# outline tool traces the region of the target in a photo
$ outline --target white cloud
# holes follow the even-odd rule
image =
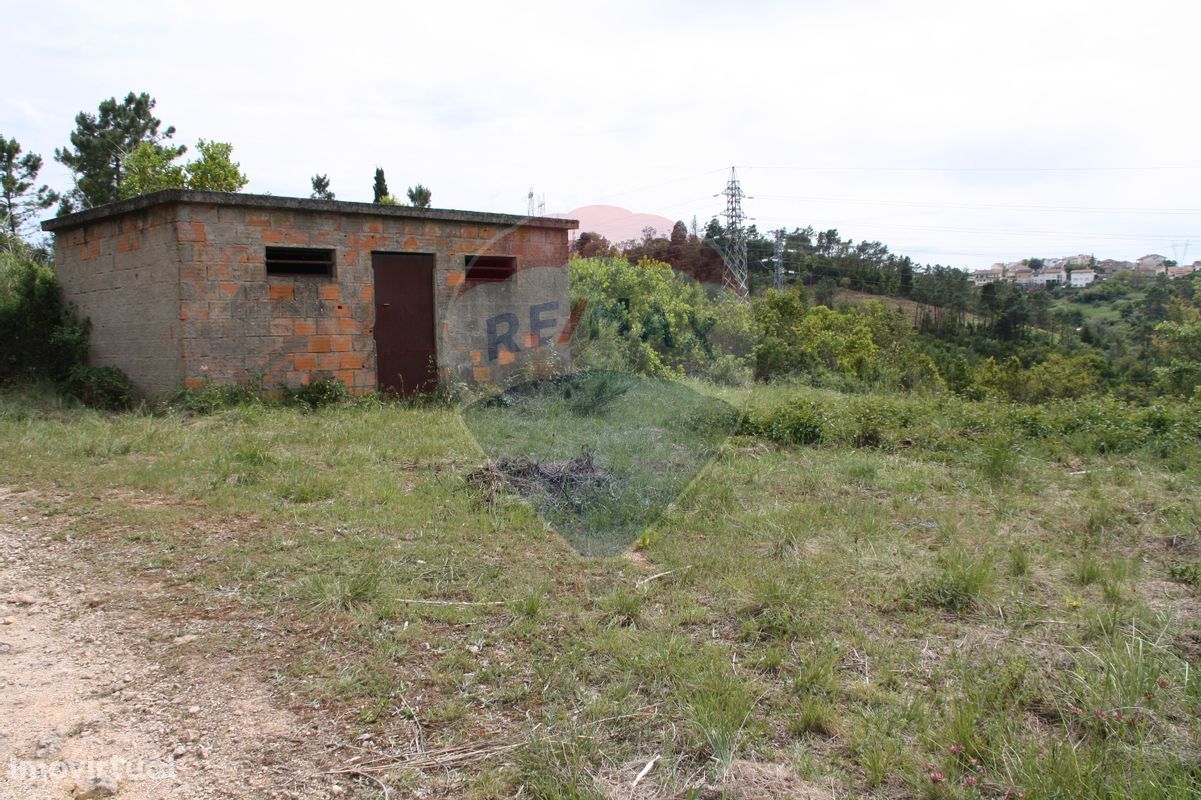
[[[252,181],[249,190],[305,195],[312,173],[327,172],[340,199],[368,199],[375,164],[385,167],[394,192],[419,181],[433,189],[435,205],[520,212],[531,183],[558,210],[602,201],[685,219],[721,211],[722,166],[742,164],[749,211],[762,227],[814,224],[858,238],[878,238],[919,259],[980,267],[996,260],[1080,252],[1131,258],[1193,236],[1201,257],[1201,214],[1154,214],[1080,209],[1196,208],[1198,170],[1093,168],[1201,166],[1196,150],[1195,41],[1201,10],[1195,2],[964,2],[640,3],[381,4],[364,2],[148,3],[27,3],[8,12],[0,44],[24,74],[0,92],[7,113],[0,130],[47,158],[44,177],[63,187],[69,178],[50,158],[66,142],[75,113],[133,89],[156,96],[159,114],[189,145],[199,136],[229,140]]]

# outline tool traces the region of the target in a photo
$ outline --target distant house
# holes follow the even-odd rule
[[[990,283],[1002,280],[1004,277],[1004,268],[999,266],[983,270],[978,270],[974,272],[969,276],[973,284],[978,287]]]
[[[1166,264],[1167,259],[1164,256],[1156,254],[1149,254],[1138,259],[1135,266],[1135,270],[1143,274],[1157,275],[1166,273],[1168,268]]]
[[[1106,275],[1115,273],[1121,271],[1132,270],[1136,267],[1134,262],[1109,259],[1105,259],[1097,263],[1095,268],[1098,274],[1102,274]]]
[[[1044,288],[1051,285],[1063,284],[1065,281],[1065,273],[1057,269],[1044,269],[1038,273],[1031,275],[1029,285],[1036,286]]]
[[[1034,272],[1028,268],[1018,268],[1008,272],[1007,278],[1018,285],[1025,286],[1031,286],[1034,282]]]
[[[1075,270],[1070,273],[1070,286],[1073,288],[1083,288],[1092,284],[1097,279],[1097,273],[1093,270]]]

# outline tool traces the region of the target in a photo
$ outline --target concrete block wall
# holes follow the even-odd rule
[[[156,207],[76,227],[58,234],[55,243],[55,265],[66,301],[74,304],[79,314],[91,320],[90,361],[97,366],[117,366],[126,372],[137,387],[148,395],[163,395],[180,386],[184,377],[181,353],[179,307],[179,274],[175,225],[170,208]]]
[[[376,390],[372,252],[425,253],[435,255],[434,301],[437,360],[442,377],[497,384],[539,362],[569,364],[568,344],[562,333],[568,322],[567,231],[574,224],[559,220],[513,225],[519,218],[470,212],[401,210],[335,202],[169,190],[49,221],[43,226],[56,234],[56,264],[65,294],[93,324],[93,360],[124,369],[145,394],[160,397],[182,386],[197,387],[207,382],[234,383],[261,378],[267,387],[301,385],[322,374],[334,374],[358,394]],[[336,252],[334,277],[266,275],[265,256],[267,246],[330,248]],[[518,277],[503,284],[472,286],[466,282],[465,259],[477,255],[514,256]],[[525,326],[498,348],[487,325],[499,315],[509,315]]]
[[[180,254],[180,312],[185,383],[194,387],[206,381],[238,382],[261,376],[266,386],[303,384],[318,374],[333,374],[359,394],[376,390],[372,251],[430,253],[435,255],[434,294],[438,365],[444,376],[495,383],[520,365],[517,359],[482,360],[480,342],[489,308],[477,306],[478,317],[465,317],[452,311],[464,294],[466,255],[516,256],[520,270],[554,266],[563,277],[555,286],[566,305],[567,236],[563,228],[507,227],[494,224],[298,210],[272,210],[223,205],[179,204],[174,214]],[[335,249],[335,277],[266,275],[265,256],[267,246],[319,247]],[[471,325],[477,347],[463,346],[473,338],[458,328]]]

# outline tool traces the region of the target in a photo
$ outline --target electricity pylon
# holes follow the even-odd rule
[[[774,285],[776,290],[782,290],[783,286],[785,271],[784,263],[786,250],[785,251],[786,238],[784,229],[778,229],[775,234],[775,242],[773,258],[774,264],[775,281]]]
[[[742,192],[735,168],[732,166],[726,189],[721,193],[727,198],[727,208],[724,215],[726,219],[725,243],[718,247],[726,267],[723,279],[724,286],[742,297],[748,296],[747,269],[747,249],[745,224],[745,216],[742,210],[741,201],[746,195]]]

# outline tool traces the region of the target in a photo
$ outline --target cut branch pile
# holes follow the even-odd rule
[[[472,473],[469,478],[484,488],[491,500],[498,492],[499,486],[506,482],[525,498],[562,506],[569,506],[577,512],[583,510],[586,497],[597,490],[611,487],[612,480],[608,473],[595,465],[593,452],[585,450],[578,456],[565,462],[541,462],[527,457],[501,458]]]

